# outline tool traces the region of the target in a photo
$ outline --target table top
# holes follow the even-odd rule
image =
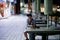
[[[56,29],[51,27],[47,28],[48,27],[42,27],[38,28],[27,28],[26,32],[27,31],[29,33],[37,33],[41,35],[45,34],[50,35],[56,34],[60,34],[60,29]]]
[[[60,27],[55,28],[51,27],[46,27],[34,28],[27,27],[27,31],[60,31],[60,29],[56,29],[59,28],[60,28]]]

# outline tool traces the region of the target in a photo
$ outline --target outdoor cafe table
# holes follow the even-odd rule
[[[35,36],[38,35],[42,36],[42,40],[48,40],[48,36],[51,35],[56,35],[60,34],[60,30],[49,27],[47,29],[47,27],[35,28],[29,28],[29,26],[26,30],[29,35],[29,40],[35,40]]]

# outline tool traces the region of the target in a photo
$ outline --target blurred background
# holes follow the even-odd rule
[[[45,10],[44,10],[45,7],[44,7],[44,0],[41,0],[40,2],[39,0],[0,0],[0,5],[4,5],[1,7],[0,8],[3,8],[4,11],[3,11],[3,14],[0,12],[0,40],[25,40],[23,33],[24,33],[25,27],[27,26],[27,19],[28,17],[27,17],[27,14],[32,14],[33,15],[33,18],[37,16],[37,14],[43,14],[44,15],[44,12]],[[59,15],[59,20],[60,20],[60,0],[52,0],[52,13],[50,13],[56,15],[58,14]],[[59,38],[60,36],[59,35],[52,35],[52,36],[49,36],[49,38],[50,40],[60,40],[60,38]],[[36,37],[37,40],[41,40],[41,36]],[[55,21],[55,16],[52,16],[52,20]],[[51,20],[51,16],[49,16],[49,20]],[[60,27],[60,25],[58,24],[59,27]],[[4,17],[1,16],[4,15]],[[43,19],[44,19],[44,16]],[[56,12],[56,11],[58,11]],[[59,12],[57,13],[57,12]],[[53,23],[54,24],[54,22]],[[38,1],[39,1],[39,2]],[[54,13],[55,13],[55,14]],[[40,15],[39,15],[40,16]],[[60,21],[59,21],[60,22]]]

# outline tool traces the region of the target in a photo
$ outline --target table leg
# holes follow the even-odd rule
[[[35,40],[35,34],[33,33],[29,33],[29,40]]]
[[[48,40],[48,36],[44,35],[42,36],[42,40]]]

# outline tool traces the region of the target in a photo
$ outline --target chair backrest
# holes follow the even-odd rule
[[[47,20],[43,20],[39,19],[40,20],[35,20],[35,27],[38,28],[43,27],[47,27]]]

